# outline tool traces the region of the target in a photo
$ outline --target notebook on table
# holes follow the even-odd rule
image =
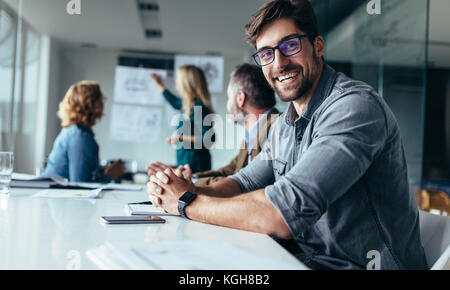
[[[157,216],[176,216],[176,215],[164,212],[164,211],[150,204],[126,204],[125,208],[127,212],[128,213],[132,215],[138,215]]]
[[[66,179],[56,175],[42,175],[37,177],[32,175],[16,173],[13,173],[11,183],[11,187],[16,188],[42,188],[73,189],[97,189],[102,187],[102,190],[111,190],[134,191],[142,191],[142,186],[137,184],[121,184],[111,183],[105,184],[99,183],[77,182],[70,182]]]

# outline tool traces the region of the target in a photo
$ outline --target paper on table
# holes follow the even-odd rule
[[[166,213],[160,209],[159,209],[152,205],[133,204],[129,204],[125,206],[126,211],[130,214],[132,215],[136,215],[157,216],[174,216],[173,214],[167,213]]]
[[[154,243],[137,244],[129,243],[106,243],[97,248],[91,249],[85,253],[100,269],[161,269],[168,270],[172,269],[185,270],[231,270],[282,270],[309,269],[301,263],[290,262],[265,256],[262,254],[243,249],[225,241],[180,240],[175,241],[162,241]]]
[[[32,196],[34,198],[71,198],[92,199],[101,198],[102,196],[102,192],[103,188],[97,188],[99,189],[89,190],[81,190],[59,189],[49,189],[40,191]]]
[[[11,187],[26,188],[49,188],[58,186],[61,187],[65,187],[70,186],[70,182],[66,179],[57,175],[45,174],[38,176],[31,175],[27,174],[18,173],[14,173],[12,177]]]
[[[12,175],[12,179],[15,180],[21,180],[26,181],[31,180],[37,177],[34,175],[21,173],[13,172]]]
[[[105,189],[112,190],[132,191],[141,191],[142,189],[142,185],[134,184],[124,184],[110,183],[105,186]]]
[[[140,191],[142,190],[142,186],[137,184],[125,184],[109,183],[107,184],[97,183],[77,182],[70,182],[69,185],[83,187],[87,189],[91,188],[92,189],[96,189],[102,186],[104,190],[113,190],[132,191]]]
[[[68,183],[67,179],[61,177],[57,175],[45,174],[38,176],[28,174],[18,173],[14,173],[12,174],[12,178],[13,180],[24,181],[51,181],[56,182],[62,184]]]

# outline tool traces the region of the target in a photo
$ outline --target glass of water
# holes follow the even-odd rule
[[[0,152],[0,194],[8,194],[10,190],[10,184],[13,171],[14,157],[14,156],[13,152]]]

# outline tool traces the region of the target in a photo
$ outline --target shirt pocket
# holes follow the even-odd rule
[[[279,159],[275,159],[273,163],[273,167],[275,179],[276,180],[281,177],[285,175],[286,168],[287,162]]]

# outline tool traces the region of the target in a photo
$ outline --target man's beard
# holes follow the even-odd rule
[[[231,106],[232,107],[228,109],[229,118],[235,123],[240,125],[244,125],[246,117],[246,113],[242,110],[236,105],[236,102],[233,102]]]
[[[290,102],[306,97],[307,93],[311,90],[320,73],[320,59],[314,54],[314,63],[311,74],[306,78],[305,73],[303,66],[289,66],[285,68],[277,74],[283,74],[284,72],[295,71],[299,71],[299,77],[301,78],[301,82],[299,86],[293,93],[289,94],[284,93],[283,89],[277,87],[275,84],[278,80],[274,80],[271,84],[271,88],[272,87],[279,97],[281,101],[286,102]]]

